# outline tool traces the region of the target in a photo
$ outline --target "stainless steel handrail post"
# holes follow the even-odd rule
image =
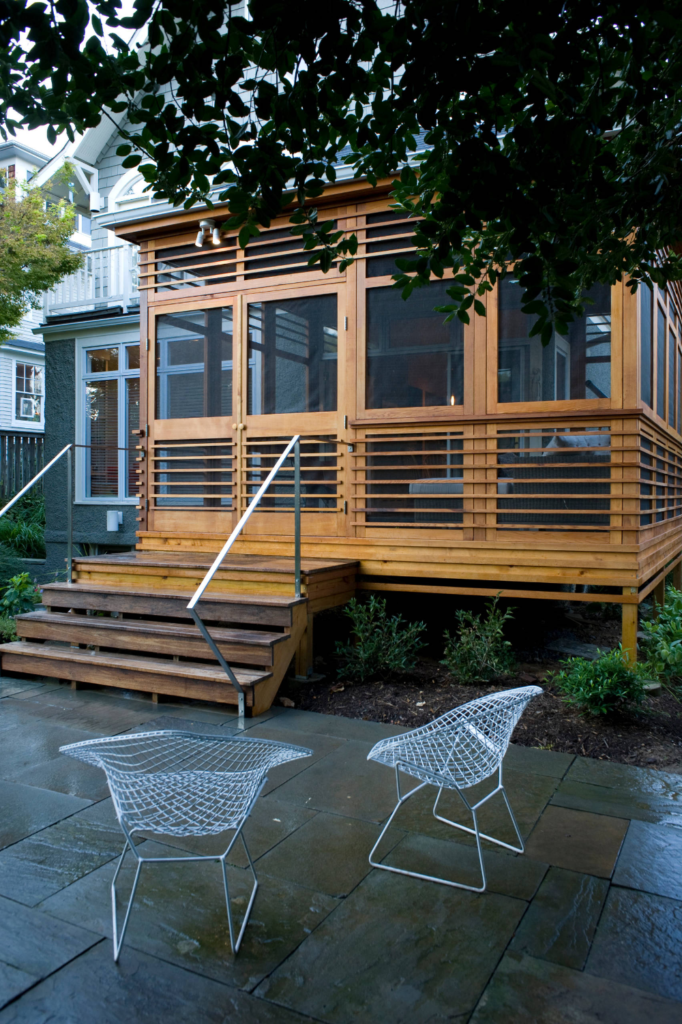
[[[67,480],[66,484],[67,500],[67,583],[72,584],[72,565],[73,543],[73,507],[72,484],[72,453],[70,445],[67,452]]]
[[[239,536],[243,528],[284,463],[300,443],[300,434],[292,438],[260,487],[216,558],[187,606],[195,623],[237,692],[239,717],[242,727],[246,709],[245,692],[232,670],[225,660],[197,611],[196,606],[231,548]],[[296,597],[300,597],[300,535],[299,538],[299,579]],[[300,453],[299,455],[299,509],[300,507]]]
[[[294,511],[295,515],[294,528],[294,558],[295,580],[295,598],[301,598],[301,486],[300,463],[300,439],[297,439],[294,446]]]

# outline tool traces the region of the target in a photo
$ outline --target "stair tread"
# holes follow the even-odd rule
[[[223,683],[227,686],[232,686],[222,669],[191,662],[177,662],[135,654],[98,652],[62,646],[16,641],[2,645],[0,655],[11,654],[28,656],[64,662],[74,661],[84,663],[96,664],[125,671],[133,669],[155,675],[174,675],[192,679]],[[267,671],[254,671],[242,668],[233,668],[234,674],[241,684],[249,687],[271,677],[272,673]]]
[[[72,584],[64,583],[52,583],[43,585],[41,589],[45,592],[73,593],[101,593],[107,595],[129,595],[154,597],[158,599],[169,598],[189,601],[195,591],[195,587],[184,591],[157,590],[152,588],[118,587],[92,582],[77,582]],[[306,602],[306,597],[298,598],[286,595],[230,593],[222,592],[207,592],[201,600],[224,604],[251,605],[287,608]]]
[[[134,551],[104,555],[80,557],[74,558],[74,566],[83,569],[89,565],[107,565],[158,568],[195,568],[207,571],[213,564],[215,557],[205,553],[181,552]],[[235,555],[228,554],[222,564],[219,571],[237,571],[247,573],[263,573],[291,575],[294,571],[294,559],[282,556]],[[356,561],[303,558],[301,562],[301,570],[305,577],[341,568],[355,569],[360,564]]]
[[[76,615],[55,612],[35,611],[15,617],[20,621],[28,620],[69,627],[97,628],[110,630],[114,633],[123,631],[137,633],[141,635],[150,634],[165,636],[192,638],[202,638],[197,626],[183,625],[176,623],[128,619],[119,619],[96,616]],[[218,643],[234,643],[257,646],[270,646],[289,639],[289,634],[252,630],[244,630],[221,627],[210,627],[211,636]]]

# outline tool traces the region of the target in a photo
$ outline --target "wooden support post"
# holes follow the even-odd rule
[[[79,688],[79,682],[75,680],[71,680],[70,683],[70,688],[73,690],[78,690]]]
[[[652,593],[652,597],[654,608],[654,614],[658,617],[659,611],[665,606],[665,577],[663,577],[653,590]]]
[[[638,604],[622,604],[622,647],[624,655],[628,656],[631,663],[637,662],[637,638],[638,616]]]
[[[295,670],[296,676],[305,678],[312,672],[313,666],[313,614],[307,613],[307,619],[306,628],[302,636],[296,652],[295,663]]]
[[[674,588],[678,590],[682,590],[682,561],[681,559],[673,569],[673,584]]]

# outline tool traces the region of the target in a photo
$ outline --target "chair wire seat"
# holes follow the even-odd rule
[[[159,730],[94,739],[62,746],[60,752],[105,770],[116,814],[125,836],[125,844],[111,885],[114,938],[114,960],[118,959],[133,902],[142,863],[212,860],[221,862],[232,950],[236,955],[241,942],[258,886],[255,869],[242,832],[242,828],[267,780],[266,772],[275,766],[313,754],[311,750],[289,744],[252,737],[204,735],[177,730]],[[176,836],[203,836],[235,831],[227,848],[222,855],[178,857],[142,857],[133,843],[132,833],[146,831]],[[252,892],[239,934],[235,941],[225,862],[238,836],[242,841],[254,880]],[[138,863],[123,925],[119,935],[116,906],[116,882],[125,856],[130,850]]]
[[[527,686],[484,696],[447,712],[432,722],[409,732],[380,741],[370,751],[367,758],[395,769],[398,801],[368,857],[371,865],[380,869],[480,892],[486,889],[486,881],[480,839],[484,839],[518,853],[524,852],[524,845],[503,784],[502,763],[514,729],[530,700],[543,691],[539,686]],[[432,812],[438,820],[476,836],[482,882],[481,886],[473,886],[389,866],[373,858],[396,813],[405,801],[429,784],[439,788]],[[514,846],[479,832],[477,810],[498,792],[502,794],[520,845]],[[443,817],[436,812],[443,789],[455,790],[473,817],[474,829]],[[471,805],[462,792],[493,776],[498,771],[498,786],[476,803]],[[401,794],[400,771],[422,781],[405,795]]]

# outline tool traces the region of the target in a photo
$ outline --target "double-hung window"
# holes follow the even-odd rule
[[[121,344],[87,347],[82,350],[85,424],[84,499],[133,499],[138,491],[135,469],[135,447],[139,442],[139,378],[140,356],[139,344]]]
[[[14,364],[14,380],[13,417],[15,426],[23,426],[42,427],[44,420],[44,367],[17,360]]]

